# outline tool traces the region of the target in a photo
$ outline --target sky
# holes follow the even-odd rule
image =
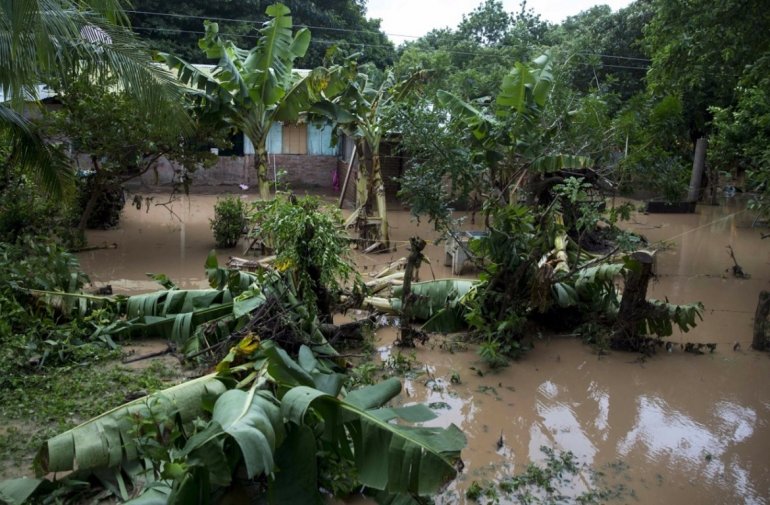
[[[484,0],[367,0],[367,17],[382,19],[382,30],[397,44],[425,34],[435,28],[456,28],[464,14],[468,14]],[[528,0],[527,7],[532,9],[544,19],[553,23],[561,22],[566,17],[577,14],[597,4],[608,4],[613,10],[617,10],[629,4],[632,0]],[[518,12],[520,8],[520,0],[502,0],[507,12]]]

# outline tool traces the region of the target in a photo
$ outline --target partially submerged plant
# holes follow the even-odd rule
[[[299,298],[323,319],[329,320],[333,306],[348,280],[359,280],[352,263],[349,242],[342,231],[342,219],[338,210],[323,205],[319,199],[314,197],[297,198],[291,195],[287,198],[280,197],[268,202],[257,202],[249,219],[256,224],[257,234],[275,250],[277,268],[290,274],[296,287]]]
[[[214,207],[214,218],[209,221],[212,229],[217,247],[224,248],[230,248],[235,246],[242,235],[243,235],[247,225],[246,212],[246,207],[241,199],[235,196],[226,196],[226,197],[218,199]]]

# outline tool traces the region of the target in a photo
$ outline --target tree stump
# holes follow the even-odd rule
[[[770,292],[766,291],[761,291],[759,297],[754,320],[752,347],[756,350],[766,350],[768,347],[768,334],[770,331],[770,321],[767,319],[770,314]]]
[[[404,347],[414,347],[414,338],[424,339],[420,331],[411,328],[412,318],[412,308],[415,301],[415,297],[411,291],[411,286],[412,280],[424,259],[422,251],[426,245],[425,241],[417,236],[410,239],[410,253],[407,258],[402,289],[402,298],[399,331],[400,335],[396,345]]]
[[[631,269],[626,277],[618,315],[617,330],[615,336],[615,346],[632,350],[640,350],[643,346],[640,340],[647,336],[639,334],[640,325],[652,308],[647,300],[647,291],[650,280],[653,274],[654,254],[646,251],[637,251],[630,256],[639,264],[638,268]]]

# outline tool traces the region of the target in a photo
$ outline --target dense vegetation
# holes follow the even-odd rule
[[[13,2],[0,9],[0,83],[0,245],[0,381],[4,405],[42,387],[47,378],[113,357],[119,339],[161,333],[189,360],[215,366],[215,373],[131,403],[46,442],[36,462],[39,474],[80,468],[70,479],[54,484],[44,480],[11,481],[0,488],[2,501],[22,501],[34,493],[92,498],[88,481],[126,500],[133,495],[178,503],[217,499],[247,479],[250,493],[272,502],[316,502],[324,495],[346,496],[361,486],[383,503],[420,503],[457,474],[454,465],[465,440],[457,429],[412,428],[388,421],[422,422],[434,416],[428,407],[384,408],[401,388],[397,380],[363,385],[335,346],[348,343],[331,319],[333,309],[363,303],[365,292],[354,273],[339,216],[312,199],[273,199],[267,182],[266,137],[274,122],[322,117],[353,139],[361,164],[353,222],[379,221],[377,234],[359,239],[388,247],[388,223],[379,147],[383,138],[396,136],[411,163],[401,180],[401,199],[451,237],[458,232],[450,211],[461,204],[481,214],[488,235],[470,244],[483,270],[478,282],[416,285],[400,300],[396,291],[386,305],[395,312],[416,300],[439,300],[416,318],[426,320],[425,332],[461,328],[479,343],[479,354],[494,367],[524,353],[531,326],[558,320],[601,347],[652,353],[677,326],[686,332],[702,312],[700,304],[677,306],[628,294],[643,278],[645,254],[634,255],[642,240],[615,228],[628,208],[603,209],[597,200],[602,191],[647,189],[670,202],[684,198],[696,140],[708,136],[708,185],[732,184],[754,194],[754,205],[764,211],[770,186],[769,13],[758,0],[724,2],[640,0],[617,12],[597,6],[554,27],[525,6],[509,14],[498,0],[485,0],[454,29],[437,30],[394,51],[375,21],[365,19],[365,2],[235,2],[215,11],[212,2],[138,2],[126,13],[117,2]],[[86,277],[69,251],[88,224],[114,223],[115,206],[98,204],[105,194],[122,207],[122,183],[150,171],[161,156],[181,163],[179,184],[212,161],[209,150],[236,129],[252,138],[263,203],[249,216],[265,243],[277,249],[275,266],[257,274],[220,268],[212,254],[206,264],[212,289],[185,291],[160,274],[164,290],[128,298],[83,294]],[[214,225],[219,244],[231,246],[245,226],[240,200],[222,201]],[[130,389],[157,390],[162,385],[142,375],[127,379],[121,374],[105,377]],[[35,96],[41,82],[60,93],[56,109],[48,111]],[[189,63],[205,58],[217,62],[214,71],[206,74]],[[152,64],[150,46],[171,70]],[[93,432],[100,432],[104,446],[88,445]],[[613,281],[622,276],[628,289],[621,294]],[[299,77],[292,67],[314,67]]]

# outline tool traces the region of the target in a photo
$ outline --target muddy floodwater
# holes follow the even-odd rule
[[[676,303],[702,301],[706,308],[703,321],[691,333],[673,335],[674,349],[640,361],[637,355],[615,352],[603,357],[571,337],[543,336],[523,359],[498,372],[490,372],[480,363],[473,347],[447,352],[436,341],[415,351],[419,371],[406,380],[400,402],[406,404],[419,401],[432,403],[440,416],[429,425],[457,424],[468,436],[468,447],[463,451],[464,471],[440,499],[439,503],[464,503],[464,490],[474,480],[494,479],[521,472],[530,461],[543,462],[542,446],[574,453],[580,463],[604,472],[608,480],[627,491],[617,503],[726,504],[760,504],[770,502],[770,395],[766,383],[770,375],[770,356],[750,350],[753,316],[759,291],[770,288],[770,240],[761,239],[762,228],[751,228],[754,216],[740,202],[728,201],[717,207],[701,206],[691,215],[633,215],[628,227],[645,235],[650,242],[668,246],[657,258],[657,278],[648,295]],[[216,196],[196,195],[173,204],[174,216],[162,207],[151,207],[149,212],[126,208],[119,229],[88,234],[91,243],[118,243],[118,248],[80,254],[82,266],[96,284],[111,284],[116,292],[132,294],[157,289],[144,273],[165,273],[182,287],[205,287],[203,263],[213,244],[208,222]],[[390,217],[398,250],[384,255],[355,256],[365,275],[406,254],[405,240],[415,233],[432,238],[431,226],[413,223],[405,211],[394,210]],[[443,264],[443,246],[428,246],[432,270],[422,267],[421,279],[450,276]],[[694,355],[681,351],[679,343],[718,343],[714,354]],[[390,345],[395,335],[389,327],[378,332],[380,352],[384,360],[397,353]],[[592,477],[587,469],[575,478],[565,493],[577,495],[588,487]],[[728,244],[750,279],[735,279],[728,270],[733,264],[727,250]],[[221,262],[243,250],[220,251]]]

